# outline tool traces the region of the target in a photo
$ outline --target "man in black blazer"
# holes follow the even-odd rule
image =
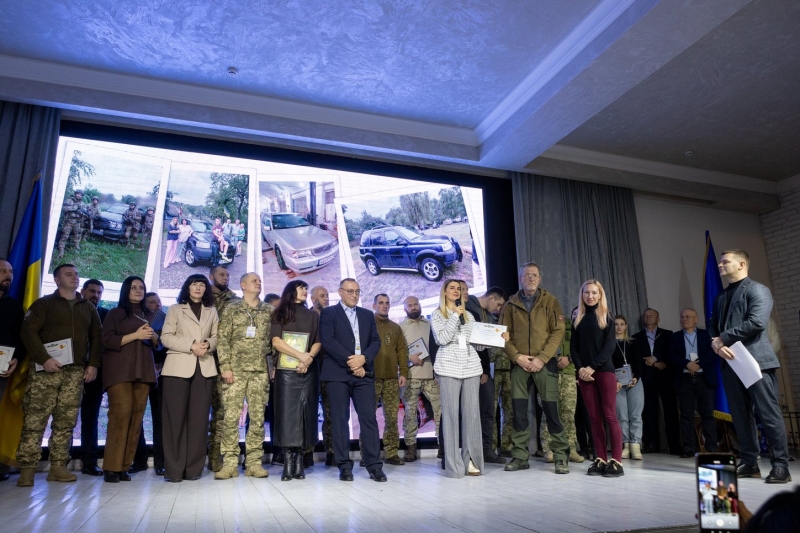
[[[338,292],[341,300],[340,304],[323,309],[320,316],[320,335],[325,356],[321,371],[321,381],[326,382],[330,404],[334,456],[340,471],[340,480],[352,481],[353,462],[349,457],[349,434],[350,402],[351,398],[358,416],[363,449],[363,459],[372,479],[381,482],[387,481],[380,459],[380,442],[375,407],[375,392],[373,362],[379,351],[381,345],[373,312],[357,306],[360,295],[359,285],[353,278],[346,278],[340,282]]]
[[[760,415],[766,436],[772,452],[771,470],[766,479],[766,483],[786,483],[791,481],[788,465],[788,451],[786,431],[779,403],[776,369],[780,367],[779,361],[769,342],[767,328],[773,304],[771,293],[767,287],[750,279],[748,275],[750,259],[746,251],[733,249],[722,253],[718,267],[721,276],[727,279],[729,285],[715,300],[708,331],[712,336],[712,348],[722,359],[722,377],[734,426],[739,440],[741,461],[737,471],[737,477],[762,477],[757,462],[759,450],[753,413],[754,406]],[[735,357],[730,347],[740,341],[759,364],[763,378],[746,388],[727,362]]]
[[[642,372],[642,380],[645,396],[645,403],[643,413],[643,453],[655,453],[660,452],[659,398],[663,409],[666,434],[670,454],[681,455],[681,450],[676,392],[673,379],[672,364],[669,358],[669,345],[672,331],[657,327],[660,320],[659,312],[649,307],[643,314],[644,329],[633,336],[643,349],[644,361]]]
[[[695,409],[700,413],[705,440],[705,448],[707,452],[717,452],[717,441],[716,422],[713,415],[715,391],[717,384],[718,357],[714,353],[711,347],[711,338],[707,330],[697,329],[698,315],[697,311],[691,308],[681,310],[680,319],[682,330],[671,334],[669,353],[674,371],[674,382],[677,390],[680,412],[680,424],[683,447],[682,458],[693,458],[696,450],[695,443],[694,419]]]

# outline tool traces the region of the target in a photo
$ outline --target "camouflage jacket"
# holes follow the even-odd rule
[[[144,228],[148,231],[152,231],[154,223],[155,218],[155,214],[147,214],[145,217]]]
[[[220,318],[228,305],[240,299],[232,290],[226,289],[225,291],[218,293],[214,293],[215,307]]]
[[[220,372],[233,371],[234,373],[244,371],[267,372],[267,356],[272,350],[270,334],[271,326],[271,316],[275,308],[261,301],[254,309],[242,299],[228,303],[219,322],[217,350]],[[251,326],[255,326],[255,337],[247,338],[247,329]]]
[[[101,210],[99,204],[96,206],[90,204],[86,209],[86,211],[89,215],[92,220],[100,216]]]
[[[65,217],[65,221],[70,222],[79,222],[83,216],[80,210],[84,208],[83,202],[73,196],[65,200],[62,206],[62,212]]]
[[[564,321],[565,325],[565,332],[560,351],[560,356],[570,356],[570,343],[572,331],[572,323],[570,318],[565,317]],[[563,369],[559,372],[575,376],[576,372],[575,365],[570,358],[570,363]]]
[[[123,214],[124,225],[134,226],[138,230],[141,224],[141,215],[138,209],[134,208],[135,209],[127,209]]]

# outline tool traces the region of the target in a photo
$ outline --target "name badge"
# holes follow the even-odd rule
[[[248,326],[246,330],[246,338],[255,338],[256,334],[256,327],[254,326]]]
[[[460,334],[458,337],[459,348],[463,350],[467,349],[466,335]]]

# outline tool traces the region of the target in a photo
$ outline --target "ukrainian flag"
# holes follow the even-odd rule
[[[42,279],[42,193],[40,179],[41,171],[35,179],[34,187],[25,212],[22,223],[13,244],[8,261],[13,266],[14,278],[9,294],[21,302],[25,311],[40,296]],[[0,420],[4,421],[5,431],[0,433],[0,463],[11,465],[15,463],[15,455],[21,433],[23,416],[21,406],[28,378],[29,358],[25,357],[11,377],[0,405]]]
[[[705,234],[706,241],[704,267],[703,295],[704,301],[704,313],[706,328],[710,323],[713,312],[714,301],[719,293],[723,292],[722,282],[717,266],[718,264],[709,233],[707,230]],[[731,422],[732,420],[724,387],[721,374],[721,368],[718,364],[717,369],[717,379],[718,383],[715,394],[715,405],[714,416],[719,419]]]

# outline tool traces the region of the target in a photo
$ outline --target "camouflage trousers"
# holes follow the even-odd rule
[[[440,391],[439,386],[435,379],[408,379],[405,386],[404,395],[405,414],[404,419],[404,438],[406,446],[416,445],[418,426],[417,413],[419,405],[419,397],[421,392],[429,400],[434,411],[434,417],[437,437],[439,434],[441,419],[441,410]]]
[[[383,442],[386,458],[398,455],[399,445],[398,412],[400,399],[398,378],[391,378],[389,379],[375,379],[376,409],[377,411],[379,400],[383,407],[384,421]],[[359,438],[359,443],[363,459],[363,448],[361,438]]]
[[[221,379],[217,375],[212,391],[211,414],[211,420],[209,426],[209,437],[208,442],[209,454],[209,458],[213,460],[217,459],[221,454],[221,440],[224,429],[225,410],[223,402],[223,396],[222,387],[224,384]]]
[[[42,440],[49,418],[52,414],[51,435],[48,442],[50,463],[54,465],[66,466],[70,459],[70,449],[73,431],[76,424],[83,394],[84,377],[84,368],[79,365],[63,367],[60,372],[49,373],[44,371],[35,372],[32,364],[22,405],[23,415],[23,424],[20,441],[15,455],[20,468],[34,468],[40,459],[42,450]]]
[[[80,244],[83,231],[82,223],[80,220],[75,222],[65,221],[63,226],[62,233],[58,246],[60,256],[62,257],[71,233],[73,236],[73,242],[76,249],[80,251]]]
[[[269,376],[267,372],[246,371],[234,372],[234,383],[227,384],[220,379],[220,390],[223,409],[228,416],[224,417],[221,422],[220,449],[225,466],[237,467],[240,452],[239,441],[239,423],[243,409],[243,401],[247,399],[250,422],[245,441],[246,466],[260,466],[263,453],[262,445],[264,441],[264,415],[269,393]]]
[[[141,239],[139,249],[142,250],[148,249],[149,247],[152,236],[152,228],[148,229],[145,229],[141,236]]]
[[[574,375],[559,373],[559,412],[565,435],[572,451],[577,451],[577,444],[575,420],[575,414],[577,402],[577,385]],[[551,436],[543,414],[541,422],[542,426],[541,434],[542,446],[543,451],[546,452],[550,450],[550,446]]]
[[[493,441],[492,450],[498,450],[498,426],[500,426],[502,420],[502,433],[500,439],[500,447],[502,451],[510,453],[513,446],[512,441],[512,432],[513,408],[511,394],[511,385],[510,370],[501,370],[495,369],[494,377],[495,391],[495,406],[500,402],[501,414],[501,420],[495,419],[493,427]]]
[[[124,237],[126,245],[135,244],[137,242],[140,229],[140,225],[127,225],[125,231]]]

